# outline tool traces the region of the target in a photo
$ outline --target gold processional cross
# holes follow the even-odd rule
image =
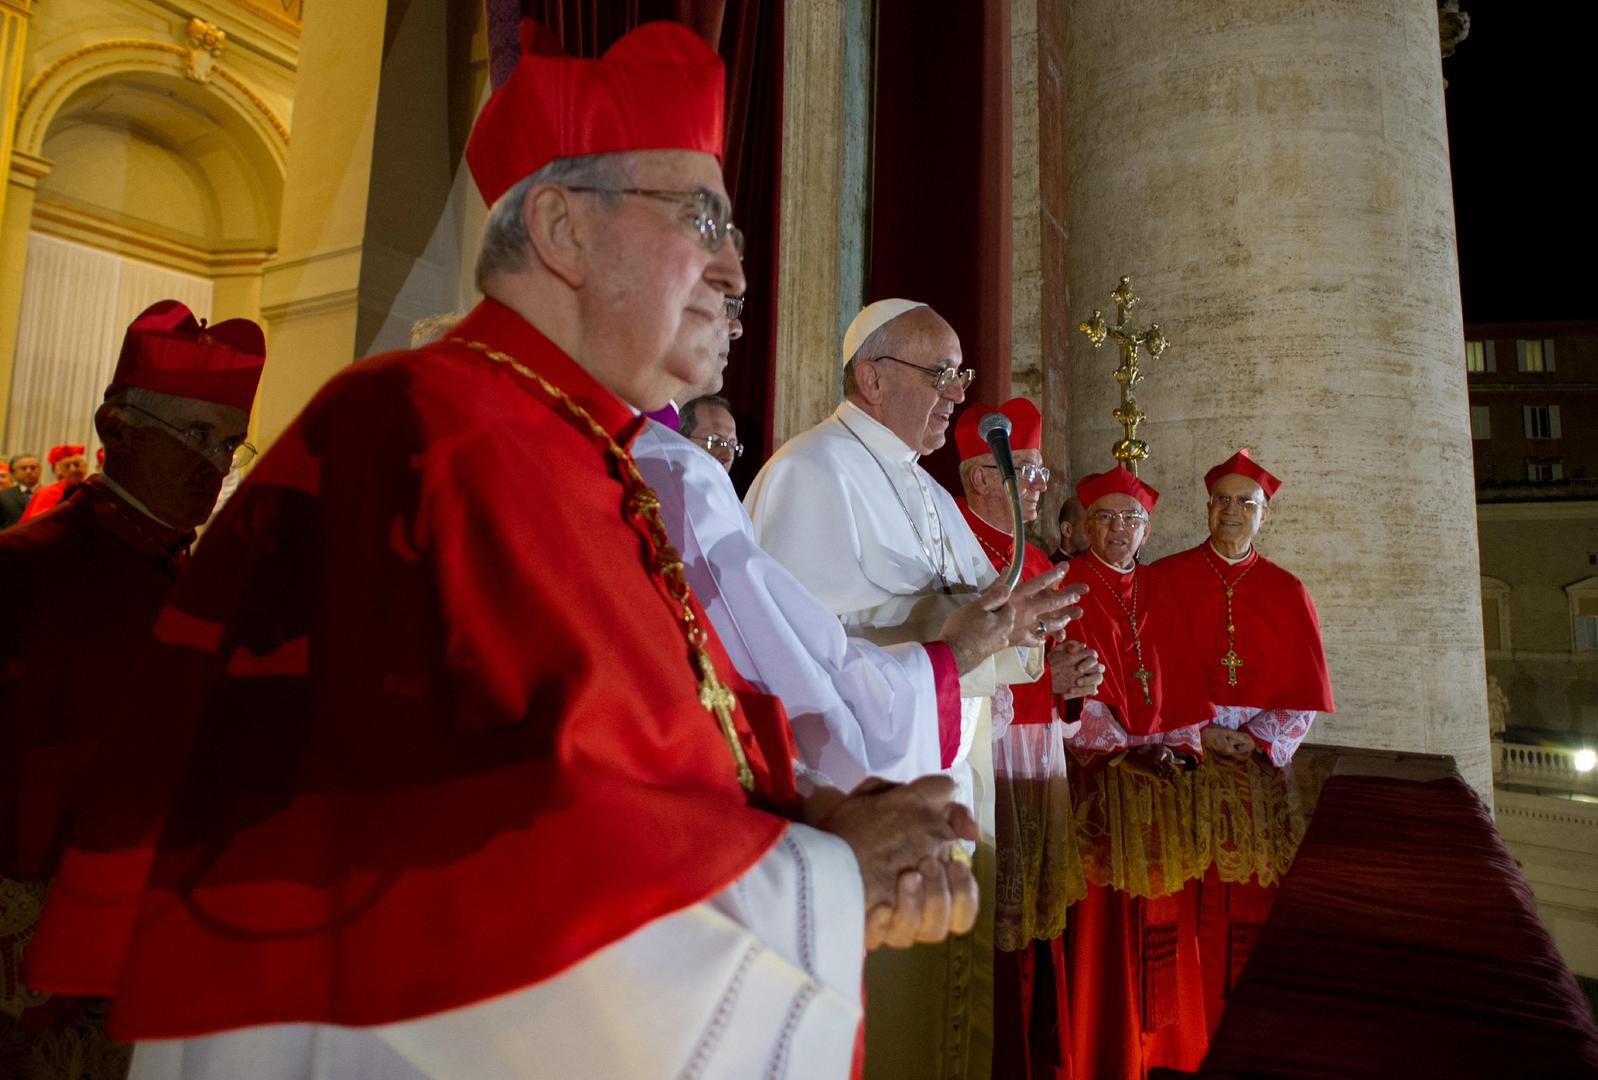
[[[1150,359],[1159,357],[1170,344],[1158,324],[1151,324],[1147,330],[1138,333],[1127,326],[1127,315],[1140,300],[1132,291],[1130,276],[1122,276],[1116,289],[1110,295],[1117,308],[1117,323],[1112,327],[1106,324],[1102,311],[1095,309],[1090,319],[1080,322],[1077,329],[1087,335],[1096,350],[1108,336],[1120,347],[1121,365],[1113,374],[1121,389],[1121,404],[1111,415],[1123,426],[1123,436],[1113,447],[1113,457],[1136,475],[1141,462],[1149,456],[1147,443],[1136,437],[1137,427],[1147,418],[1136,402],[1133,388],[1144,378],[1138,363],[1138,349],[1146,350]]]

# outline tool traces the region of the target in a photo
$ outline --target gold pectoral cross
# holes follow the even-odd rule
[[[710,658],[702,648],[697,656],[701,677],[699,683],[699,697],[701,705],[716,717],[724,738],[732,751],[736,762],[738,781],[746,792],[753,792],[755,784],[753,773],[733,722],[732,714],[737,702],[734,693],[719,681]]]
[[[1236,669],[1244,663],[1232,648],[1218,663],[1228,669],[1228,685],[1233,686],[1237,685],[1237,676]]]
[[[1132,672],[1131,676],[1141,682],[1146,705],[1147,704],[1152,704],[1152,699],[1149,687],[1149,683],[1154,674],[1141,666],[1138,669]]]

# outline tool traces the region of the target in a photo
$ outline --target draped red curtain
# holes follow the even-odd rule
[[[687,25],[717,49],[726,64],[727,106],[723,168],[736,220],[747,236],[744,270],[748,281],[743,340],[734,344],[722,394],[732,402],[742,442],[749,448],[734,470],[734,480],[742,491],[770,451],[775,363],[775,303],[781,163],[782,76],[784,0],[730,4],[725,0],[486,0],[491,74],[496,86],[514,66],[518,50],[518,26],[523,16],[537,19],[561,40],[568,54],[597,57],[619,37],[644,22],[667,18]]]
[[[966,399],[998,404],[1010,396],[1012,158],[1009,0],[878,0],[870,236],[867,302],[894,296],[926,301],[943,315],[960,335],[964,361],[978,372]],[[925,463],[941,483],[958,491],[957,459],[952,439]]]

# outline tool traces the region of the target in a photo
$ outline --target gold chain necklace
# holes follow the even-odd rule
[[[1106,592],[1127,617],[1135,656],[1139,668],[1131,673],[1133,678],[1138,679],[1141,683],[1146,704],[1153,704],[1149,684],[1154,674],[1147,670],[1142,657],[1141,643],[1136,624],[1138,580],[1137,573],[1138,567],[1134,565],[1133,571],[1132,599],[1130,609],[1121,600],[1117,592],[1094,564],[1094,556],[1090,553],[1085,553],[1086,565],[1102,583]]]
[[[684,632],[698,684],[700,704],[715,717],[736,762],[738,782],[746,792],[754,792],[754,776],[731,717],[737,701],[731,690],[719,680],[706,644],[708,637],[692,607],[692,591],[684,574],[681,557],[668,539],[659,511],[659,499],[638,470],[632,457],[585,409],[557,386],[505,353],[478,342],[451,337],[450,342],[469,348],[523,376],[578,421],[616,464],[624,487],[624,504],[630,512],[629,523],[647,539],[655,553],[651,570],[663,583],[676,608],[674,612]],[[646,529],[638,530],[633,518],[641,519]]]
[[[1220,666],[1226,667],[1228,671],[1228,686],[1237,686],[1237,668],[1244,665],[1235,648],[1235,622],[1233,616],[1232,601],[1235,587],[1257,563],[1257,560],[1249,563],[1233,582],[1227,583],[1224,571],[1215,565],[1205,552],[1205,563],[1214,571],[1220,580],[1224,590],[1226,626],[1228,650],[1219,662]]]

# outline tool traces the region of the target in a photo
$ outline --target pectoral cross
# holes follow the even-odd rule
[[[1152,700],[1149,683],[1154,674],[1140,665],[1138,669],[1132,672],[1131,676],[1141,682],[1146,705],[1151,704]]]
[[[1234,686],[1238,683],[1236,669],[1243,665],[1243,661],[1239,658],[1234,649],[1229,649],[1228,653],[1219,661],[1220,665],[1228,668],[1228,686]]]
[[[755,784],[753,773],[733,722],[732,713],[736,705],[736,699],[732,691],[719,681],[709,655],[701,649],[697,656],[701,677],[699,683],[699,699],[702,706],[716,717],[724,738],[733,752],[737,768],[738,781],[746,792],[753,792]]]

